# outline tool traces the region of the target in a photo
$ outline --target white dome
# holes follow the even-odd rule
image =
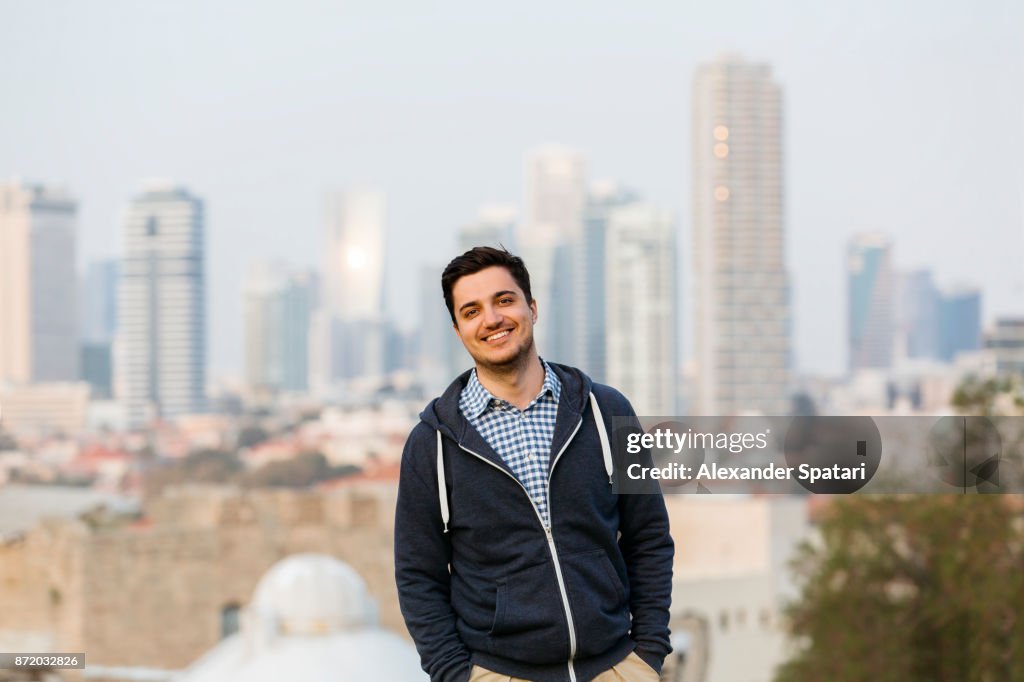
[[[266,573],[257,586],[251,604],[252,615],[264,623],[271,622],[278,635],[324,635],[351,629],[372,626],[377,623],[376,606],[361,577],[347,564],[330,556],[315,554],[299,554],[282,559]]]

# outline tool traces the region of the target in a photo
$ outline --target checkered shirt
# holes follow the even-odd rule
[[[561,385],[559,380],[547,363],[541,360],[545,371],[545,378],[541,391],[523,411],[508,402],[494,397],[480,382],[474,368],[466,386],[461,393],[459,406],[463,415],[485,440],[502,458],[525,488],[546,525],[550,526],[547,493],[547,475]]]

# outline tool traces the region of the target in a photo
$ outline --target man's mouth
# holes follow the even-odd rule
[[[511,329],[505,329],[488,336],[483,339],[487,342],[492,342],[500,340],[507,336],[511,333]]]

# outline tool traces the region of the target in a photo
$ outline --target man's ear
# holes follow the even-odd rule
[[[536,299],[533,299],[530,303],[529,307],[530,307],[532,315],[532,319],[535,324],[538,318],[537,307]]]

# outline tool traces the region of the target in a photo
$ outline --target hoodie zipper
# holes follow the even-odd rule
[[[577,651],[577,644],[574,621],[560,564],[551,526],[545,523],[541,514],[526,488],[519,479],[505,469],[479,454],[467,448],[460,443],[459,448],[474,456],[497,469],[514,480],[525,493],[545,533],[554,566],[567,623],[570,643],[570,655],[567,663],[570,682],[576,682],[576,678],[573,660]],[[550,490],[551,476],[560,458],[570,444],[583,423],[582,416],[574,429],[552,463],[546,485],[546,490],[549,512],[549,521],[552,517],[551,508]]]

